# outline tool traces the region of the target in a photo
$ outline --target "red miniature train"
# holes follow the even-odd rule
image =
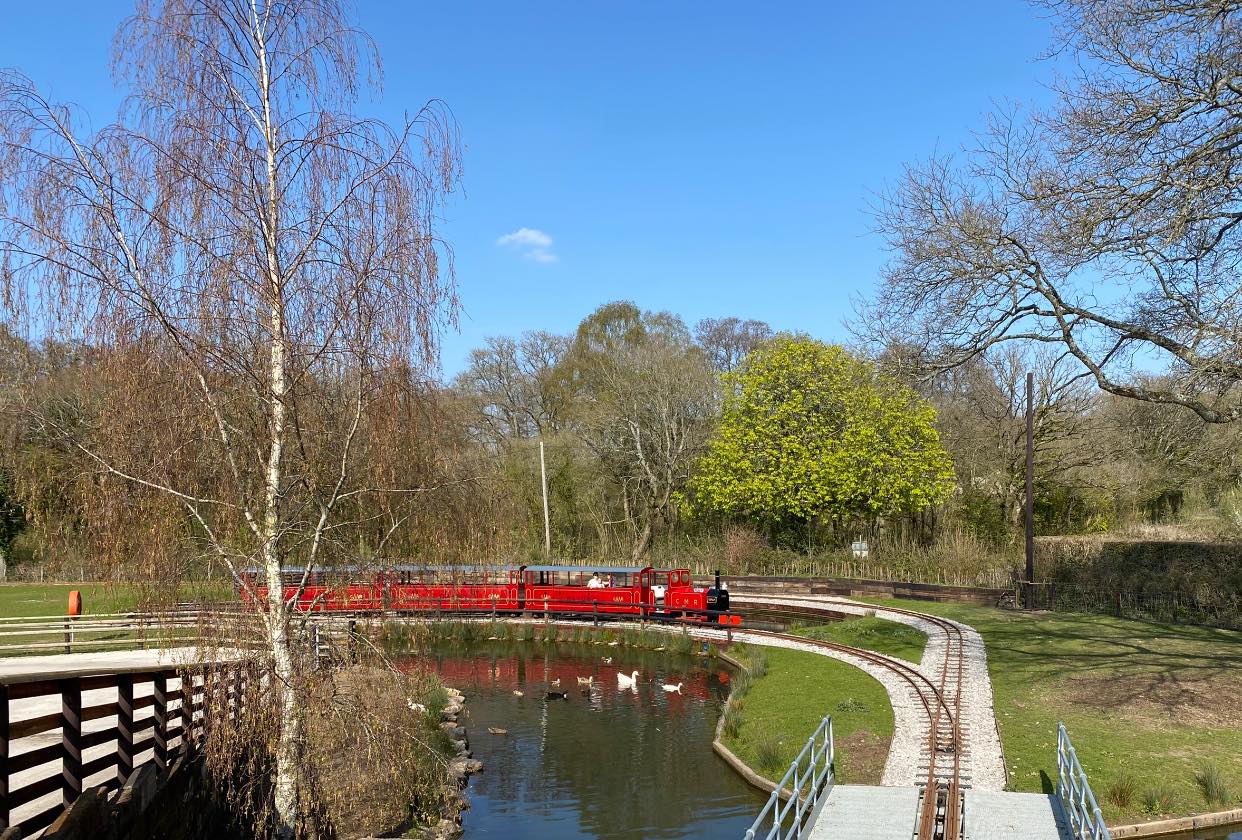
[[[718,621],[729,609],[729,595],[717,572],[713,587],[695,586],[688,569],[659,570],[649,567],[527,565],[515,567],[428,567],[400,566],[365,571],[348,568],[321,568],[307,574],[303,568],[286,568],[282,573],[283,596],[299,611],[370,611],[374,610],[514,613],[531,612],[565,614],[637,615]],[[245,584],[240,593],[244,601],[267,599],[268,586],[262,571],[249,568],[241,573]]]

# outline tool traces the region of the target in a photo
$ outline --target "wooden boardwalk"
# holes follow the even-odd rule
[[[813,840],[913,840],[918,815],[919,789],[912,787],[888,787],[853,785],[837,785],[832,790],[813,823],[802,835]],[[1030,793],[988,792],[968,790],[965,795],[965,840],[1072,840],[1072,836],[1064,825],[1055,797]]]

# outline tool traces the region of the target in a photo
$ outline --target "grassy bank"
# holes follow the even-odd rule
[[[879,682],[851,665],[812,653],[774,648],[755,648],[741,644],[730,647],[730,654],[744,663],[761,663],[753,678],[743,675],[738,677],[741,699],[730,704],[736,708],[726,711],[723,741],[737,756],[763,775],[778,779],[826,714],[832,714],[839,781],[849,783],[879,783],[893,732],[893,717],[887,694]]]
[[[874,617],[864,617],[809,627],[791,627],[791,633],[809,638],[840,643],[903,659],[917,665],[921,660],[928,637],[921,631],[900,623]]]
[[[1105,616],[1056,613],[1027,614],[972,605],[901,601],[880,602],[947,616],[974,626],[985,640],[1011,790],[1051,791],[1055,772],[1056,723],[1063,720],[1109,822],[1119,823],[1239,807],[1242,781],[1242,696],[1238,689],[1242,663],[1242,632],[1120,619]]]
[[[469,621],[443,619],[438,621],[416,622],[386,622],[380,630],[380,641],[388,651],[399,652],[433,643],[451,641],[470,643],[483,641],[585,644],[662,651],[678,654],[688,654],[703,647],[705,643],[697,642],[683,629],[672,632],[650,628],[573,625],[537,622]]]

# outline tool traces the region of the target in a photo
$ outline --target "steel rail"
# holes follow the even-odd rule
[[[879,606],[876,609],[914,617],[930,623],[945,635],[945,649],[940,669],[938,686],[919,670],[910,668],[929,688],[936,700],[934,711],[922,691],[915,687],[928,715],[929,729],[927,742],[928,766],[923,798],[918,817],[918,840],[958,840],[961,835],[961,757],[963,744],[960,725],[961,697],[965,674],[964,635],[956,623],[938,616],[895,607]],[[743,614],[750,608],[779,617],[783,606],[794,606],[800,610],[787,613],[805,619],[807,606],[755,600],[735,592],[734,610]],[[857,649],[787,634],[786,638],[808,641],[854,654],[898,673],[914,684],[910,677],[886,657],[862,655]],[[859,602],[811,596],[779,595],[774,597],[796,601],[814,600],[815,605],[859,607]],[[952,768],[947,780],[941,781],[937,758],[941,752],[952,752]],[[947,697],[952,684],[952,709]],[[745,630],[749,633],[763,633],[767,631]]]

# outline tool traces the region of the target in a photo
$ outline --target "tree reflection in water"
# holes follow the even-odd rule
[[[465,838],[497,837],[572,840],[583,838],[696,838],[741,837],[764,800],[710,750],[719,705],[727,694],[727,677],[710,660],[662,653],[567,645],[539,646],[529,643],[471,645],[444,646],[417,662],[434,666],[446,682],[467,694],[467,725],[474,754],[486,764],[483,773],[472,778],[468,794],[472,808],[464,814]],[[637,689],[619,689],[615,674],[640,671]],[[558,678],[567,700],[543,700],[548,686]],[[681,694],[662,692],[661,683],[684,683]],[[591,687],[577,685],[577,677],[594,677]],[[487,727],[507,729],[508,735],[490,735]]]

